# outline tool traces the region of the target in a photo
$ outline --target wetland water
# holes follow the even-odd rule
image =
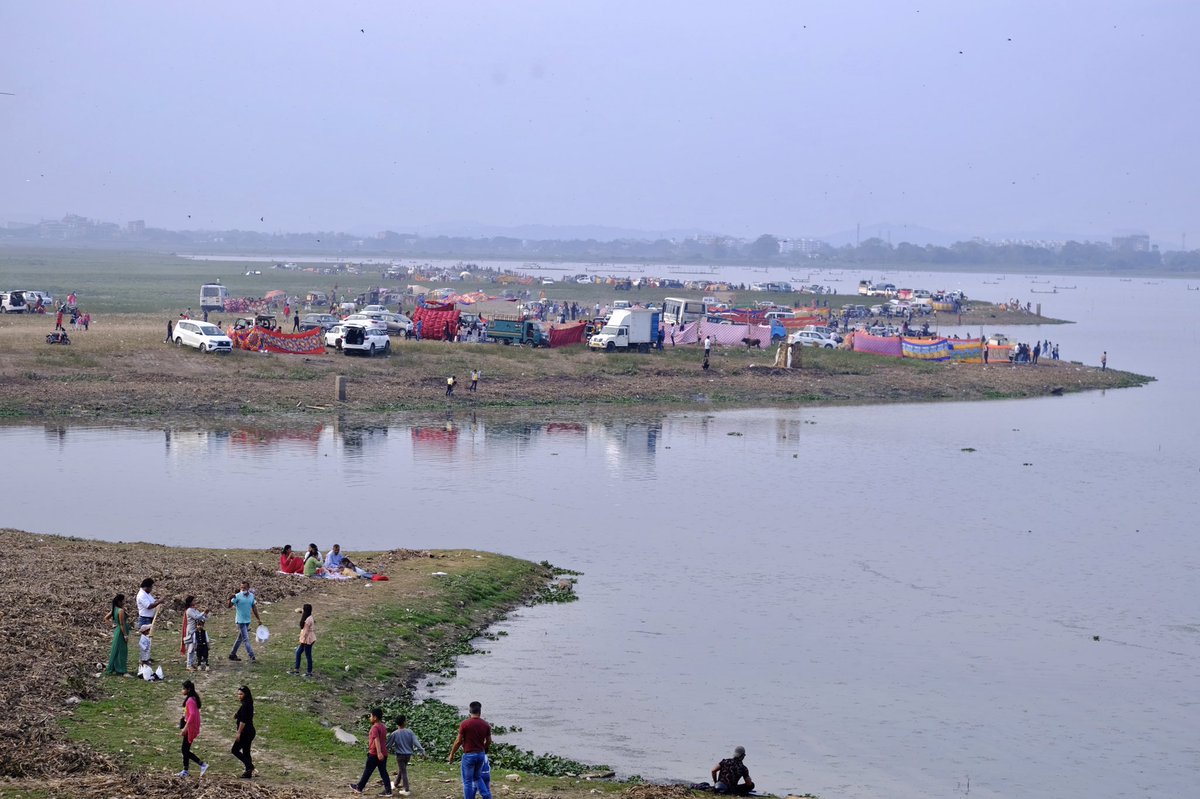
[[[1189,796],[1200,776],[1195,689],[1200,682],[1200,610],[1197,605],[1200,438],[1193,418],[1200,362],[1195,331],[1126,324],[1132,306],[1172,322],[1193,317],[1200,295],[1166,279],[1153,286],[1093,278],[1068,278],[1080,287],[1044,310],[1081,324],[1009,331],[1060,342],[1064,359],[1099,360],[1160,378],[1146,388],[1035,400],[986,403],[754,410],[555,420],[524,422],[462,415],[353,431],[326,419],[303,430],[198,432],[27,426],[0,427],[5,464],[2,525],[42,532],[173,544],[263,546],[342,543],[350,551],[399,546],[484,548],[583,569],[578,603],[524,610],[503,626],[510,635],[484,645],[492,654],[462,659],[457,678],[435,691],[458,706],[479,698],[492,719],[524,728],[512,741],[655,778],[698,780],[737,743],[747,747],[750,771],[763,789],[873,798],[965,795],[989,797]]]

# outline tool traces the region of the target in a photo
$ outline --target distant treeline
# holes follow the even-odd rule
[[[490,258],[521,261],[650,261],[664,263],[777,265],[800,269],[832,266],[1021,268],[1030,270],[1127,271],[1145,270],[1191,272],[1200,271],[1200,250],[1160,252],[1157,248],[1143,249],[1116,247],[1104,242],[1009,243],[977,240],[958,242],[948,246],[901,243],[894,245],[879,238],[870,238],[857,245],[833,246],[815,239],[791,240],[765,234],[753,240],[716,236],[650,240],[533,240],[505,237],[422,236],[388,231],[369,238],[339,232],[271,233],[237,230],[217,231],[126,228],[70,216],[62,221],[0,229],[0,242],[46,244],[140,246],[215,252],[324,253],[352,259],[355,253],[413,258]]]

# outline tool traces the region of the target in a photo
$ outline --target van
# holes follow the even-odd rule
[[[631,308],[631,303],[627,300],[614,300],[612,304],[612,310],[625,310]]]

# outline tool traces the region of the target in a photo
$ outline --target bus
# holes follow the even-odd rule
[[[706,316],[709,304],[701,300],[693,300],[669,297],[664,299],[662,313],[663,324],[681,326],[697,320]]]

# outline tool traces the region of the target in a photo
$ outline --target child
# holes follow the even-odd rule
[[[378,770],[382,778],[384,789],[380,796],[392,796],[392,789],[390,777],[387,770],[387,730],[382,721],[382,708],[373,708],[370,712],[372,726],[369,733],[368,746],[368,753],[363,774],[359,782],[348,785],[354,793],[361,794],[369,781],[373,771]]]
[[[387,738],[387,748],[390,753],[396,755],[397,761],[397,774],[395,780],[399,795],[404,796],[409,795],[410,789],[407,767],[415,750],[422,755],[427,754],[414,732],[406,727],[406,718],[403,714],[394,719],[397,727]]]
[[[302,617],[300,621],[300,632],[297,647],[295,651],[295,662],[294,669],[289,671],[289,674],[299,674],[300,664],[302,654],[306,656],[307,668],[305,676],[311,679],[313,666],[312,655],[312,647],[315,642],[315,635],[312,604],[305,604],[303,608]]]
[[[197,664],[197,668],[202,671],[209,671],[209,637],[206,631],[204,623],[197,623],[195,631],[195,652]]]
[[[152,669],[150,653],[151,649],[151,624],[143,624],[139,629],[140,636],[139,641],[139,654],[140,664],[138,670],[139,674],[145,669]]]

